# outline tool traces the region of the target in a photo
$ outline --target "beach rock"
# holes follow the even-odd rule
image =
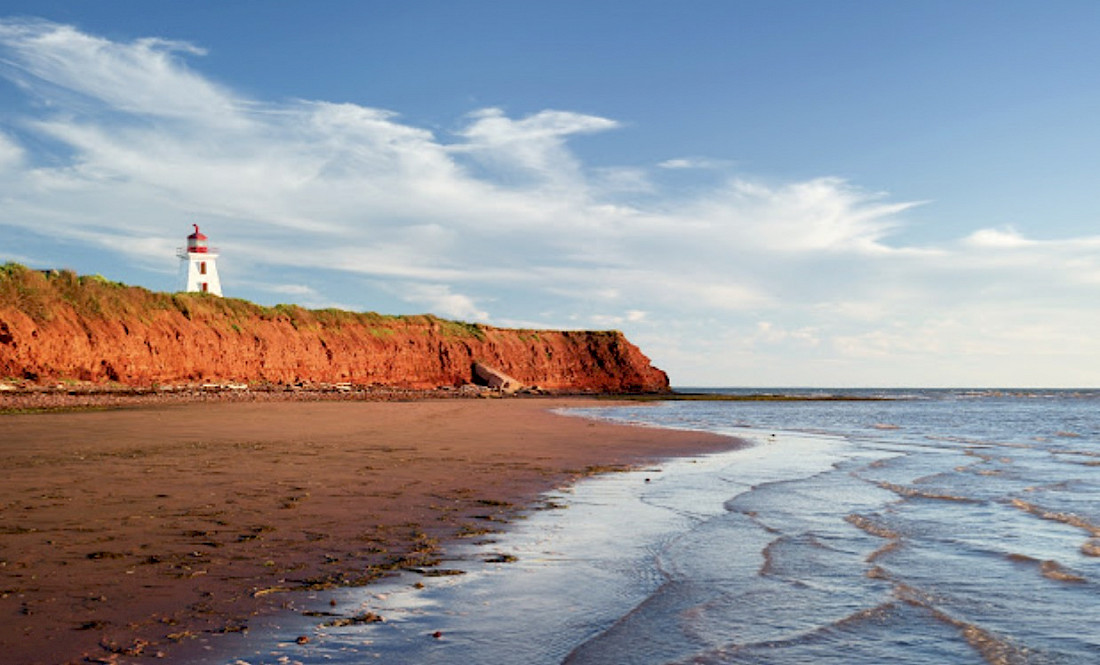
[[[479,362],[475,362],[472,367],[474,378],[481,381],[490,388],[509,394],[515,393],[524,388],[522,383],[502,372]]]
[[[444,320],[433,316],[388,316],[332,310],[311,311],[295,306],[264,307],[240,300],[195,293],[157,293],[96,278],[79,277],[67,271],[49,274],[10,265],[0,276],[0,376],[50,385],[70,380],[135,387],[188,384],[240,391],[250,384],[330,385],[342,391],[354,386],[388,386],[415,389],[460,388],[474,381],[473,368],[480,364],[507,378],[509,385],[538,385],[542,391],[610,393],[668,392],[668,377],[618,331],[568,331],[507,329]]]

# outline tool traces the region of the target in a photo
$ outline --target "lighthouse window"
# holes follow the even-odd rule
[[[200,262],[199,265],[199,273],[203,275],[207,274],[206,262]]]
[[[204,282],[200,284],[201,288],[201,291],[204,293],[208,292],[208,283]]]

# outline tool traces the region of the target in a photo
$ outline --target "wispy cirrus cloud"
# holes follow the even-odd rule
[[[688,382],[776,384],[818,375],[824,383],[881,381],[891,370],[930,383],[959,383],[985,365],[996,378],[1015,367],[1021,377],[1051,377],[1034,358],[1062,361],[1079,377],[1080,358],[1100,356],[1100,342],[1061,331],[1100,324],[1094,303],[1100,283],[1100,239],[1036,240],[1010,228],[967,230],[959,239],[930,246],[905,246],[894,235],[917,205],[832,177],[777,183],[732,171],[733,161],[700,157],[672,158],[656,164],[591,167],[569,145],[594,133],[626,130],[622,121],[563,110],[544,110],[514,118],[501,108],[474,110],[447,132],[414,126],[392,111],[350,103],[251,99],[201,74],[202,47],[167,39],[107,40],[55,22],[0,20],[1,72],[36,105],[0,118],[0,225],[23,240],[2,257],[44,255],[57,240],[110,253],[124,278],[174,270],[172,252],[193,221],[202,224],[222,248],[226,291],[261,299],[272,293],[373,309],[381,300],[483,322],[624,327],[662,365]],[[669,171],[725,170],[724,182],[663,190],[658,174]]]
[[[734,162],[727,160],[722,160],[704,157],[682,157],[680,158],[674,158],[663,161],[657,164],[658,168],[673,170],[708,169],[727,169],[734,166]]]
[[[8,76],[30,90],[42,93],[44,98],[67,97],[70,104],[81,104],[80,96],[107,104],[121,112],[166,117],[202,118],[208,121],[235,117],[240,102],[230,92],[187,69],[181,56],[205,54],[204,50],[186,42],[155,38],[142,38],[129,43],[120,43],[82,33],[73,27],[40,20],[6,20],[0,26],[0,40],[11,55],[5,63]],[[48,91],[42,89],[43,82],[53,88]]]

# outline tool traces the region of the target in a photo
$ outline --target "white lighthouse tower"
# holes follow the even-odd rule
[[[193,224],[194,232],[187,237],[187,246],[179,250],[177,254],[181,260],[187,262],[187,280],[186,291],[209,293],[222,297],[221,288],[216,266],[217,254],[210,251],[207,241],[207,236],[201,233],[197,224]]]

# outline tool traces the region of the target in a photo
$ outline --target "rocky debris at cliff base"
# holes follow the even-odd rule
[[[578,393],[544,391],[536,386],[527,387],[513,393],[505,393],[497,389],[471,384],[456,387],[446,386],[434,389],[411,389],[378,385],[362,386],[347,384],[304,384],[248,386],[244,384],[196,384],[144,387],[136,387],[76,382],[44,385],[24,382],[0,382],[0,414],[27,411],[111,408],[144,405],[201,402],[351,401],[406,401],[426,399],[475,399],[508,397],[561,396]]]
[[[481,390],[471,393],[452,389],[418,390],[383,387],[357,387],[342,389],[326,386],[271,386],[231,388],[210,384],[140,388],[92,385],[69,385],[53,386],[0,384],[9,387],[0,389],[0,413],[7,412],[120,407],[142,405],[199,402],[244,402],[311,401],[403,401],[419,399],[458,398],[476,397]]]

